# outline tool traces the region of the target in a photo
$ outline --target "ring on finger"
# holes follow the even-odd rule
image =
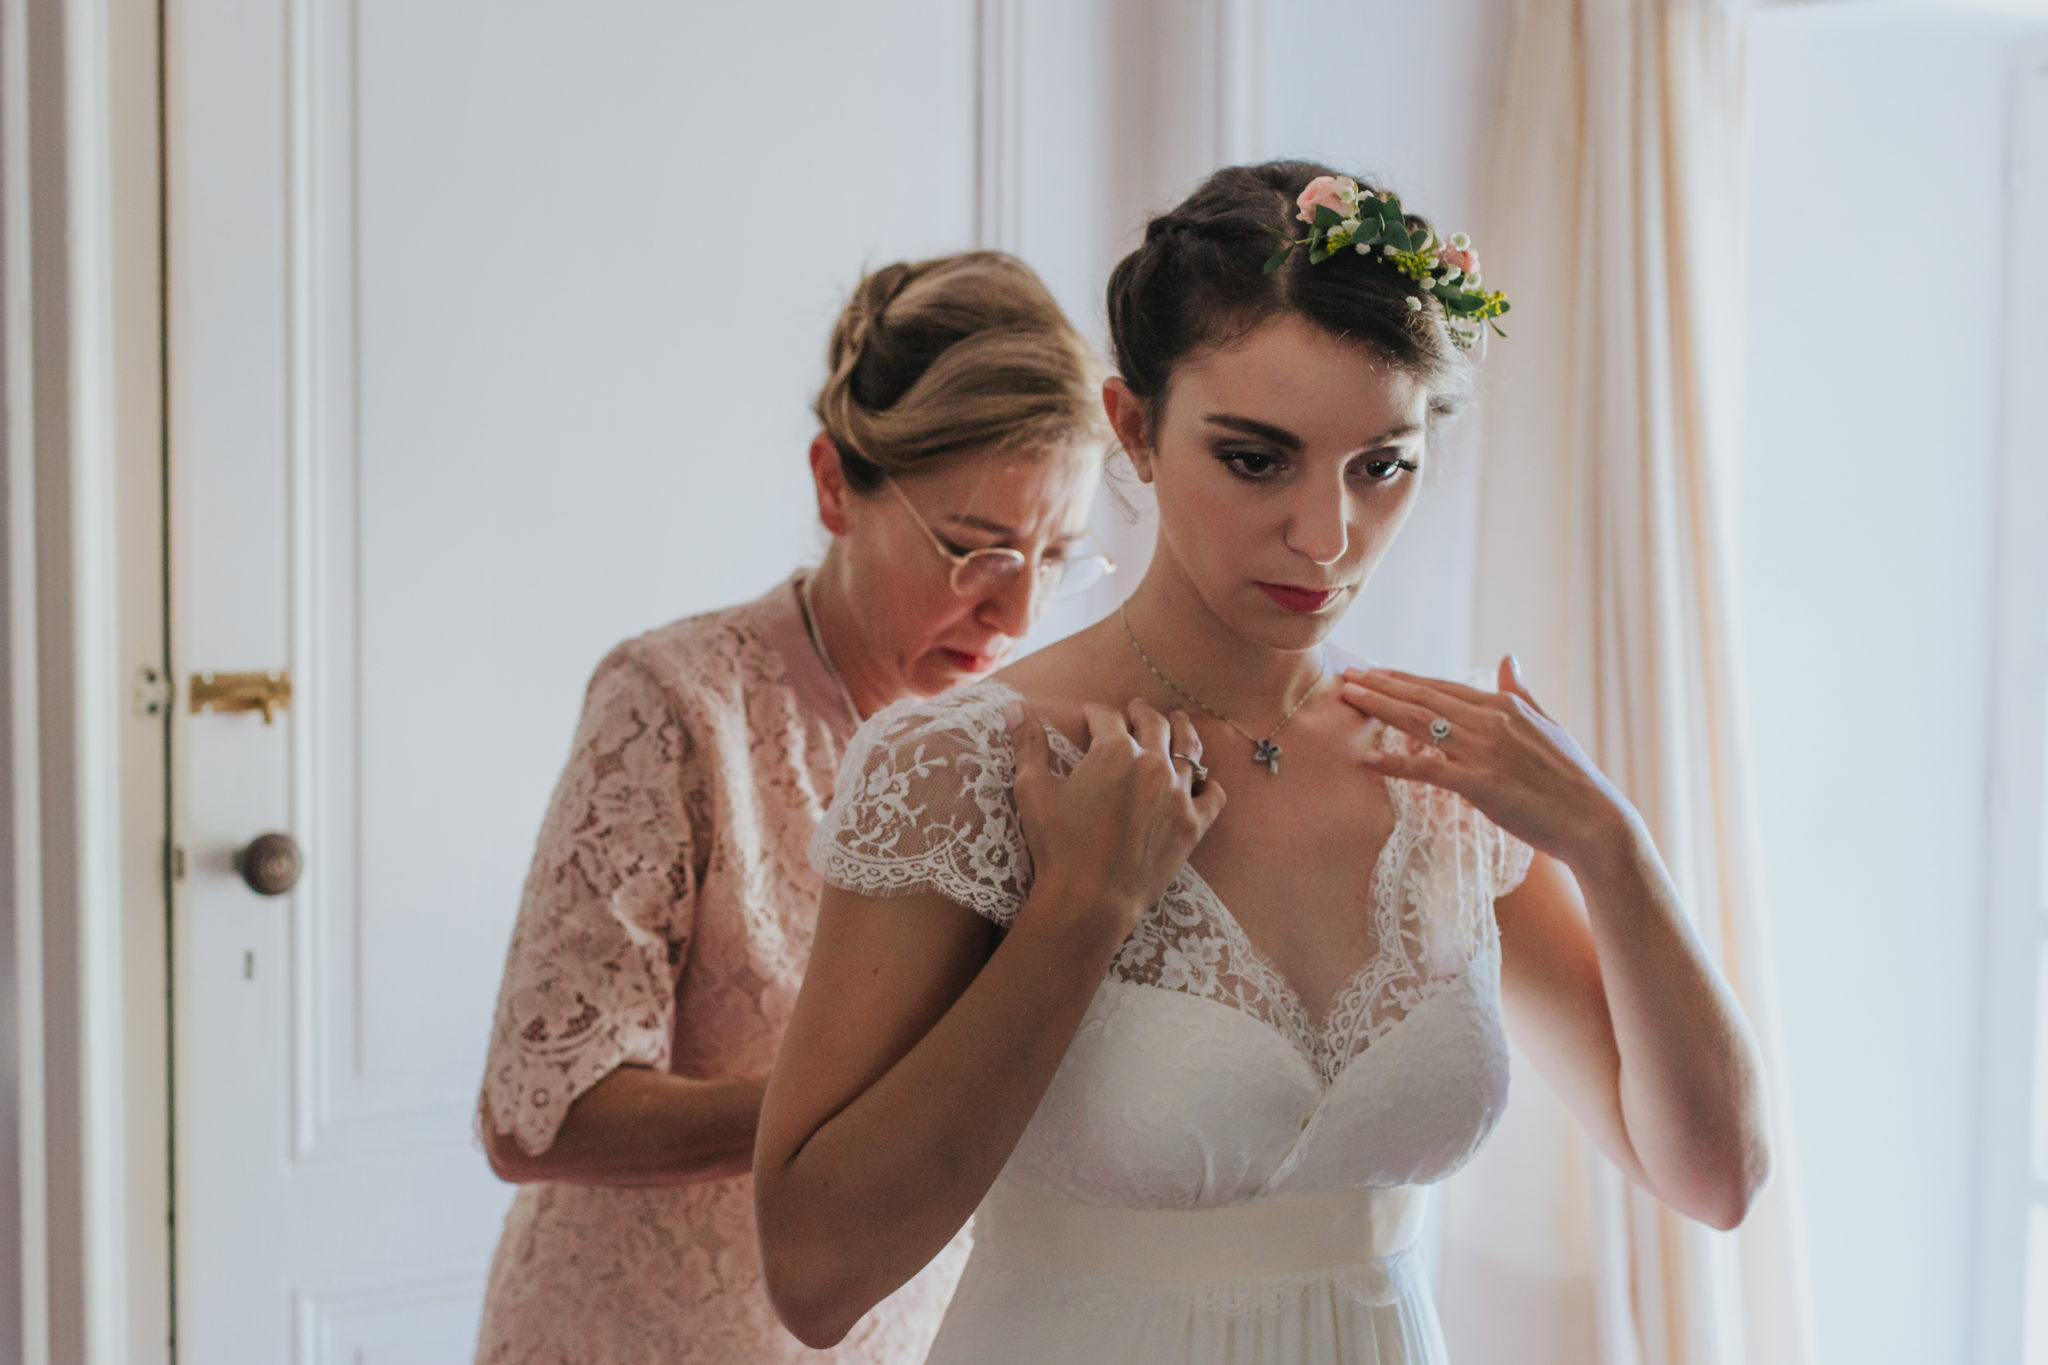
[[[1190,766],[1191,778],[1196,781],[1203,781],[1207,779],[1208,773],[1207,767],[1194,756],[1178,751],[1170,751],[1170,760],[1177,760],[1186,761]]]
[[[1442,716],[1438,716],[1430,721],[1428,730],[1432,743],[1440,746],[1450,737],[1452,729],[1450,722]]]

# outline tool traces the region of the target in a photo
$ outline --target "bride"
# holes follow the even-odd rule
[[[756,1150],[756,1199],[767,1281],[779,1314],[810,1345],[833,1343],[974,1219],[975,1250],[928,1359],[937,1362],[1261,1362],[1435,1365],[1445,1354],[1417,1245],[1426,1189],[1472,1156],[1502,1110],[1507,1082],[1504,1012],[1522,1046],[1609,1157],[1636,1182],[1689,1216],[1725,1229],[1742,1220],[1768,1169],[1756,1053],[1738,1009],[1693,932],[1640,817],[1502,661],[1497,691],[1355,665],[1324,644],[1420,496],[1432,428],[1462,396],[1472,340],[1503,308],[1462,236],[1441,243],[1393,200],[1314,164],[1274,163],[1221,171],[1149,229],[1111,277],[1108,308],[1119,374],[1103,390],[1110,422],[1160,510],[1151,568],[1123,611],[975,686],[881,711],[854,738],[812,854],[828,882],[807,977],[767,1092]]]

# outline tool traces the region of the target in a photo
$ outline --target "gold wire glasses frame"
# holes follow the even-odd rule
[[[885,476],[884,480],[938,552],[951,563],[950,586],[957,596],[974,597],[1001,589],[1027,567],[1028,557],[1013,547],[984,547],[962,553],[949,549],[895,481]],[[1040,559],[1036,568],[1044,591],[1052,598],[1070,598],[1095,585],[1115,570],[1114,561],[1104,553],[1073,557]]]

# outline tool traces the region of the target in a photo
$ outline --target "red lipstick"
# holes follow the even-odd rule
[[[1256,585],[1282,608],[1294,613],[1307,614],[1317,612],[1338,596],[1339,589],[1307,589],[1285,585],[1260,582]]]
[[[1000,656],[977,654],[951,648],[941,647],[939,651],[964,672],[977,674],[992,671],[1001,661]]]

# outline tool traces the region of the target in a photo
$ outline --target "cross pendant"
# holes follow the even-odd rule
[[[1254,762],[1265,764],[1271,774],[1278,775],[1278,762],[1282,749],[1270,739],[1262,739],[1255,742]]]

